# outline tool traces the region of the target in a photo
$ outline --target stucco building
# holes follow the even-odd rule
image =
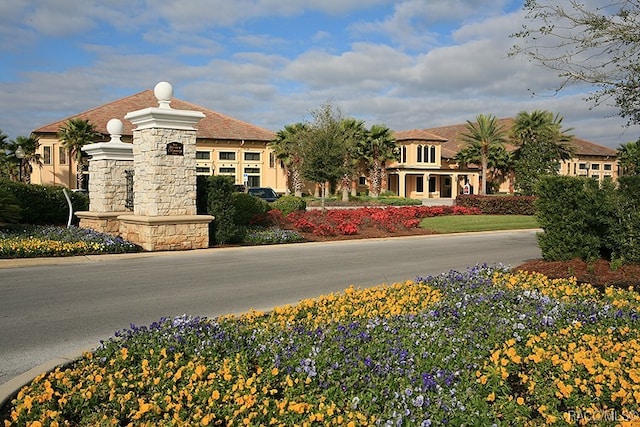
[[[206,115],[197,126],[196,174],[201,175],[232,175],[237,184],[247,183],[251,187],[265,186],[271,187],[279,193],[286,193],[286,171],[267,144],[277,138],[274,132],[173,97],[171,108],[199,111]],[[474,193],[479,188],[480,171],[476,164],[460,168],[454,160],[456,153],[465,146],[460,136],[465,130],[466,124],[393,132],[400,151],[400,160],[387,165],[383,187],[401,196],[421,199],[428,198],[454,198],[464,190],[467,183]],[[146,90],[33,130],[33,134],[39,138],[42,165],[33,167],[31,182],[38,184],[58,184],[76,188],[76,167],[57,137],[59,128],[70,118],[88,119],[104,137],[104,141],[110,139],[105,125],[113,118],[122,119],[127,113],[153,105],[156,101],[152,90]],[[560,174],[574,176],[588,176],[600,180],[610,177],[615,180],[619,173],[615,150],[575,137],[572,141],[576,154],[575,158],[561,163]],[[121,141],[132,142],[133,126],[129,121],[123,119],[124,128]],[[512,186],[507,179],[500,186],[500,192],[509,192]],[[508,130],[514,120],[510,118],[498,120]],[[358,191],[366,190],[367,184],[365,178],[360,177]],[[305,185],[305,193],[313,193],[313,185]]]

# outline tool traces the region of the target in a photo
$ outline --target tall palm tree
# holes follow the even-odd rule
[[[392,132],[389,128],[383,125],[373,124],[369,131],[366,140],[361,143],[360,148],[360,154],[366,162],[367,167],[368,177],[371,187],[370,195],[375,198],[380,195],[385,168],[386,160],[399,160],[399,150]]]
[[[283,130],[277,132],[276,140],[268,145],[273,149],[276,156],[284,165],[287,181],[286,189],[288,193],[290,186],[294,191],[294,195],[298,197],[302,197],[303,179],[302,181],[301,169],[303,160],[302,155],[302,139],[308,130],[308,126],[304,123],[299,122],[291,125],[286,125]]]
[[[545,110],[536,110],[532,112],[523,111],[518,114],[511,129],[511,140],[519,147],[529,144],[535,145],[541,148],[549,149],[554,158],[558,160],[570,160],[574,154],[574,148],[571,144],[574,135],[568,133],[573,129],[562,129],[562,124],[563,118],[558,114],[554,115],[552,112]]]
[[[8,136],[0,129],[0,178],[12,179],[16,176],[15,169],[15,164],[12,158],[12,146],[8,140]]]
[[[80,189],[84,188],[84,180],[82,156],[82,152],[81,148],[85,145],[96,141],[100,135],[95,129],[94,125],[85,119],[74,118],[76,119],[69,119],[59,130],[58,137],[64,146],[69,152],[71,157],[75,158],[76,164],[76,168],[77,188]]]
[[[486,195],[487,183],[488,165],[490,154],[493,150],[504,146],[506,139],[506,132],[502,126],[498,123],[497,118],[491,115],[479,114],[476,118],[476,122],[467,121],[465,132],[461,133],[461,139],[468,145],[465,147],[467,156],[473,155],[473,162],[480,162],[482,173],[482,177],[479,194]]]
[[[513,155],[504,146],[498,145],[494,145],[489,148],[487,160],[487,188],[499,187],[500,181],[504,181],[507,177],[511,176],[513,168]],[[455,155],[454,159],[461,168],[471,164],[479,164],[481,161],[480,145],[469,145],[462,149]]]
[[[342,201],[348,201],[350,191],[352,187],[352,182],[356,179],[356,175],[360,161],[358,154],[358,147],[367,138],[367,131],[364,125],[364,121],[351,118],[346,118],[341,121],[341,125],[345,142],[345,148],[344,162],[345,172],[341,180],[342,196]]]
[[[640,140],[634,142],[630,142],[623,144],[618,148],[617,153],[620,166],[624,175],[635,175],[640,174]]]
[[[574,155],[574,147],[570,144],[574,136],[569,133],[571,129],[562,129],[562,117],[549,111],[543,110],[536,110],[532,112],[519,112],[511,129],[511,141],[518,147],[514,153],[514,165],[515,183],[520,192],[527,195],[533,195],[538,181],[542,176],[558,174],[558,166],[561,161],[571,159]]]
[[[40,156],[37,152],[39,145],[39,137],[32,135],[28,137],[24,136],[19,136],[14,140],[12,142],[15,147],[20,147],[23,149],[24,155],[20,166],[22,169],[20,174],[24,182],[29,183],[31,182],[31,173],[33,169],[31,165],[33,164],[40,165],[42,164]]]

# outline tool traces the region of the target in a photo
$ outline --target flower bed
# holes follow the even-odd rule
[[[365,227],[374,227],[392,233],[400,230],[404,230],[418,227],[422,218],[446,215],[477,215],[482,213],[479,209],[454,206],[405,206],[407,207],[369,208],[345,209],[297,211],[290,213],[286,218],[296,230],[303,232],[310,232],[317,236],[353,235],[357,234]]]
[[[550,280],[540,274],[512,273],[501,267],[478,266],[465,272],[452,272],[435,277],[365,289],[348,288],[345,292],[307,300],[266,313],[255,312],[209,320],[184,316],[121,331],[95,351],[68,367],[43,374],[19,392],[6,416],[5,426],[32,425],[289,425],[325,426],[398,425],[402,426],[457,425],[567,425],[573,423],[615,425],[638,420],[637,408],[640,403],[640,374],[638,314],[640,296],[633,291],[610,288],[603,292],[571,280]]]
[[[51,226],[17,225],[5,225],[0,228],[0,258],[24,258],[83,255],[117,253],[138,252],[142,249],[137,245],[126,241],[121,238],[87,229],[72,227],[67,228]]]

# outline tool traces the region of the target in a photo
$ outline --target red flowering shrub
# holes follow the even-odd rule
[[[359,228],[356,224],[352,223],[342,223],[337,226],[337,228],[341,234],[346,235],[353,235],[358,234]]]
[[[418,228],[421,218],[445,215],[474,215],[481,214],[480,210],[474,207],[470,208],[455,206],[408,206],[402,207],[343,209],[334,209],[326,211],[315,210],[305,211],[294,211],[285,217],[295,229],[304,232],[311,232],[316,235],[325,236],[335,235],[339,233],[345,235],[356,235],[364,226],[373,226],[389,232],[395,232],[399,229]]]

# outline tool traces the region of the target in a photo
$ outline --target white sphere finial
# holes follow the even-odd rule
[[[156,84],[154,90],[154,94],[158,101],[160,108],[170,108],[170,103],[173,96],[173,86],[168,82],[164,81]]]
[[[108,121],[106,128],[111,136],[111,142],[119,142],[124,128],[123,123],[121,120],[115,118]]]

